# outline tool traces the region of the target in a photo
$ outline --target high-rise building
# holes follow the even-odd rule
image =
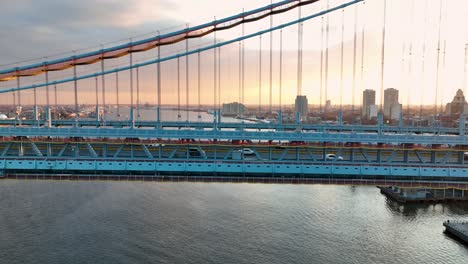
[[[389,88],[384,91],[384,100],[383,113],[384,117],[391,119],[399,119],[399,117],[401,113],[402,106],[401,105],[398,101],[399,91],[393,88]]]
[[[467,114],[468,112],[468,104],[465,99],[465,97],[462,90],[460,88],[456,93],[452,102],[448,103],[446,107],[446,113],[449,115],[453,116],[457,116],[463,114]]]
[[[295,100],[295,111],[299,113],[300,113],[301,117],[307,117],[308,113],[308,101],[306,96],[304,95],[298,95]]]
[[[361,113],[364,118],[370,119],[374,117],[376,117],[375,111],[374,111],[376,107],[375,104],[375,94],[376,94],[375,90],[367,89],[363,91],[363,98],[362,113]]]

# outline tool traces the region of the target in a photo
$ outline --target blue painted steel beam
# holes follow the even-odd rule
[[[173,130],[134,128],[128,128],[116,129],[104,127],[102,128],[81,128],[71,127],[67,128],[31,127],[0,127],[0,136],[8,136],[57,137],[121,138],[156,138],[179,139],[204,139],[209,140],[213,139],[224,140],[269,140],[317,142],[327,142],[344,143],[349,142],[372,143],[395,144],[438,144],[461,145],[468,145],[468,137],[456,135],[423,135],[401,134],[352,133],[340,132],[312,132],[308,133],[289,131],[246,131],[202,130]]]
[[[130,173],[135,172],[157,173],[175,173],[180,174],[191,173],[211,174],[216,173],[220,174],[241,175],[268,175],[272,176],[287,175],[300,175],[308,177],[316,175],[336,175],[370,177],[382,176],[407,178],[412,181],[414,177],[421,177],[421,180],[427,177],[464,178],[468,179],[468,168],[464,166],[397,165],[373,164],[344,164],[330,163],[326,164],[310,162],[296,163],[280,162],[266,162],[226,161],[214,163],[210,161],[181,161],[174,160],[170,161],[156,160],[151,161],[145,160],[85,160],[65,159],[61,160],[31,159],[18,158],[11,159],[0,159],[0,169],[4,171],[17,170],[28,172],[46,171],[63,173],[80,171],[82,173],[100,173],[125,172]]]
[[[456,135],[460,133],[459,128],[441,127],[414,127],[410,126],[404,127],[393,126],[363,125],[337,125],[315,124],[301,124],[302,130],[309,132],[313,131],[322,132],[332,132],[336,131],[361,133],[364,132],[370,132],[375,133],[380,131],[383,133],[391,133],[406,134],[410,133],[421,134],[432,134],[433,136],[444,135]],[[213,122],[196,122],[174,121],[154,122],[156,121],[135,121],[135,126],[143,128],[155,128],[159,127],[166,128],[188,128],[193,129],[198,128],[213,129]],[[297,125],[295,124],[258,123],[217,123],[217,129],[235,129],[240,130],[245,129],[296,130]],[[95,120],[87,120],[83,119],[77,121],[69,119],[65,120],[55,120],[51,121],[52,126],[61,126],[96,127],[102,126],[104,122],[98,122]],[[130,121],[124,120],[109,120],[105,122],[105,126],[109,128],[116,127],[114,128],[131,127]],[[45,126],[46,122],[42,120],[38,122],[34,120],[21,120],[21,126],[37,126],[35,125]],[[0,120],[0,125],[7,125],[11,126],[18,125],[18,120]],[[464,131],[465,135],[468,131]]]

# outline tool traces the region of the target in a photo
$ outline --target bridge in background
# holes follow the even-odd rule
[[[284,121],[285,109],[281,102],[282,92],[278,95],[280,102],[276,107],[272,102],[273,32],[280,32],[280,74],[283,74],[282,56],[283,50],[282,29],[297,26],[298,41],[297,96],[302,94],[303,24],[322,17],[322,39],[324,35],[324,18],[333,12],[355,6],[356,17],[361,0],[346,1],[324,9],[319,0],[307,1],[290,0],[280,2],[201,25],[116,46],[9,69],[0,70],[0,79],[10,87],[0,90],[3,96],[12,96],[11,105],[4,108],[14,114],[13,118],[0,120],[0,167],[3,177],[16,177],[20,176],[42,178],[64,177],[111,178],[121,176],[117,179],[195,180],[309,183],[368,184],[411,186],[424,185],[467,189],[468,169],[465,152],[468,148],[467,132],[463,114],[458,117],[456,127],[446,127],[437,122],[441,113],[436,105],[432,125],[405,125],[403,113],[397,125],[385,124],[382,112],[374,125],[364,125],[357,122],[350,124],[343,120],[344,111],[341,104],[335,122],[305,123],[300,112],[293,113],[293,120]],[[226,121],[221,116],[222,71],[221,48],[238,46],[238,102],[244,103],[246,66],[243,41],[260,37],[259,68],[259,105],[249,123],[243,118]],[[171,109],[177,113],[175,120],[163,120],[160,113],[166,109],[161,69],[164,62],[177,61],[177,107]],[[156,118],[152,120],[141,118],[140,69],[156,64],[155,103],[150,108]],[[213,105],[205,110],[201,103],[200,78],[200,56],[213,52],[213,91]],[[217,41],[215,32],[231,30],[269,18],[271,27],[244,35],[228,40]],[[270,35],[269,83],[269,102],[262,104],[262,36]],[[119,98],[119,73],[129,74],[130,105],[123,107]],[[303,8],[312,5],[315,11],[310,13],[299,12],[297,19],[278,25],[273,25],[273,17]],[[74,104],[68,107],[58,99],[56,88],[65,85],[74,98]],[[185,59],[185,105],[181,104],[180,59]],[[214,33],[214,43],[194,47],[188,42],[195,38],[205,38]],[[211,120],[203,120],[200,115],[190,120],[188,112],[181,108],[210,112]],[[78,96],[82,91],[95,93],[95,103],[91,107]],[[134,61],[132,53],[144,54],[156,50],[156,59],[150,54],[147,60]],[[107,61],[126,56],[130,59],[124,65],[106,65]],[[323,91],[321,86],[319,115],[326,119],[329,111],[322,107]],[[66,72],[72,68],[72,77],[53,76],[53,71]],[[91,108],[95,117],[79,117],[86,107]],[[190,83],[189,71],[193,68],[198,78],[196,83]],[[119,111],[128,106],[128,118],[123,118]],[[162,47],[176,47],[162,56]],[[357,32],[355,32],[354,65],[356,69],[356,48]],[[33,113],[28,118],[23,112],[28,108]],[[113,86],[111,91],[109,78],[115,75]],[[353,90],[352,114],[356,113]],[[60,111],[71,114],[67,118],[59,115]],[[381,49],[384,57],[385,32]],[[188,58],[198,57],[191,66]],[[341,52],[341,68],[343,68],[343,46]],[[185,42],[184,51],[176,48]],[[117,116],[111,117],[111,111],[117,111]],[[384,69],[382,65],[382,89]],[[88,84],[81,87],[80,81]],[[31,106],[21,102],[32,102]]]

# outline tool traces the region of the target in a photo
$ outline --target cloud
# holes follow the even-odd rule
[[[0,64],[15,62],[27,59],[70,51],[92,46],[97,46],[101,43],[105,43],[144,33],[151,32],[175,23],[175,19],[168,17],[166,10],[174,10],[178,6],[171,0],[135,0],[131,1],[123,0],[119,1],[111,0],[43,0],[39,1],[33,0],[17,0],[4,2],[0,11],[0,33],[3,37],[0,46],[2,53]]]

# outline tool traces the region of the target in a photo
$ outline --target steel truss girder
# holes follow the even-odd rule
[[[422,180],[426,177],[442,177],[446,179],[468,179],[468,168],[464,166],[438,166],[371,164],[351,164],[299,162],[284,163],[249,161],[233,161],[215,162],[203,160],[188,161],[184,160],[117,160],[73,159],[31,159],[19,157],[8,159],[0,159],[0,170],[4,172],[55,173],[91,173],[95,174],[104,173],[143,173],[154,175],[167,173],[174,174],[200,174],[204,175],[215,174],[240,175],[267,175],[271,176],[294,175],[301,175],[301,177],[312,177],[316,175],[331,175],[347,177],[373,178],[377,176],[407,178],[412,182],[415,178]]]
[[[71,137],[98,138],[140,138],[144,139],[155,138],[180,139],[206,139],[229,140],[262,140],[285,141],[321,142],[344,143],[350,142],[367,143],[402,144],[422,144],[426,145],[435,144],[462,145],[468,145],[468,137],[464,136],[448,135],[431,136],[425,135],[397,134],[386,134],[352,133],[340,132],[336,133],[324,132],[316,132],[310,133],[304,132],[282,131],[234,131],[212,130],[175,130],[131,128],[116,129],[108,128],[80,128],[72,127],[68,128],[28,127],[0,127],[0,136],[10,136],[12,135],[34,137],[62,137],[66,138]]]

